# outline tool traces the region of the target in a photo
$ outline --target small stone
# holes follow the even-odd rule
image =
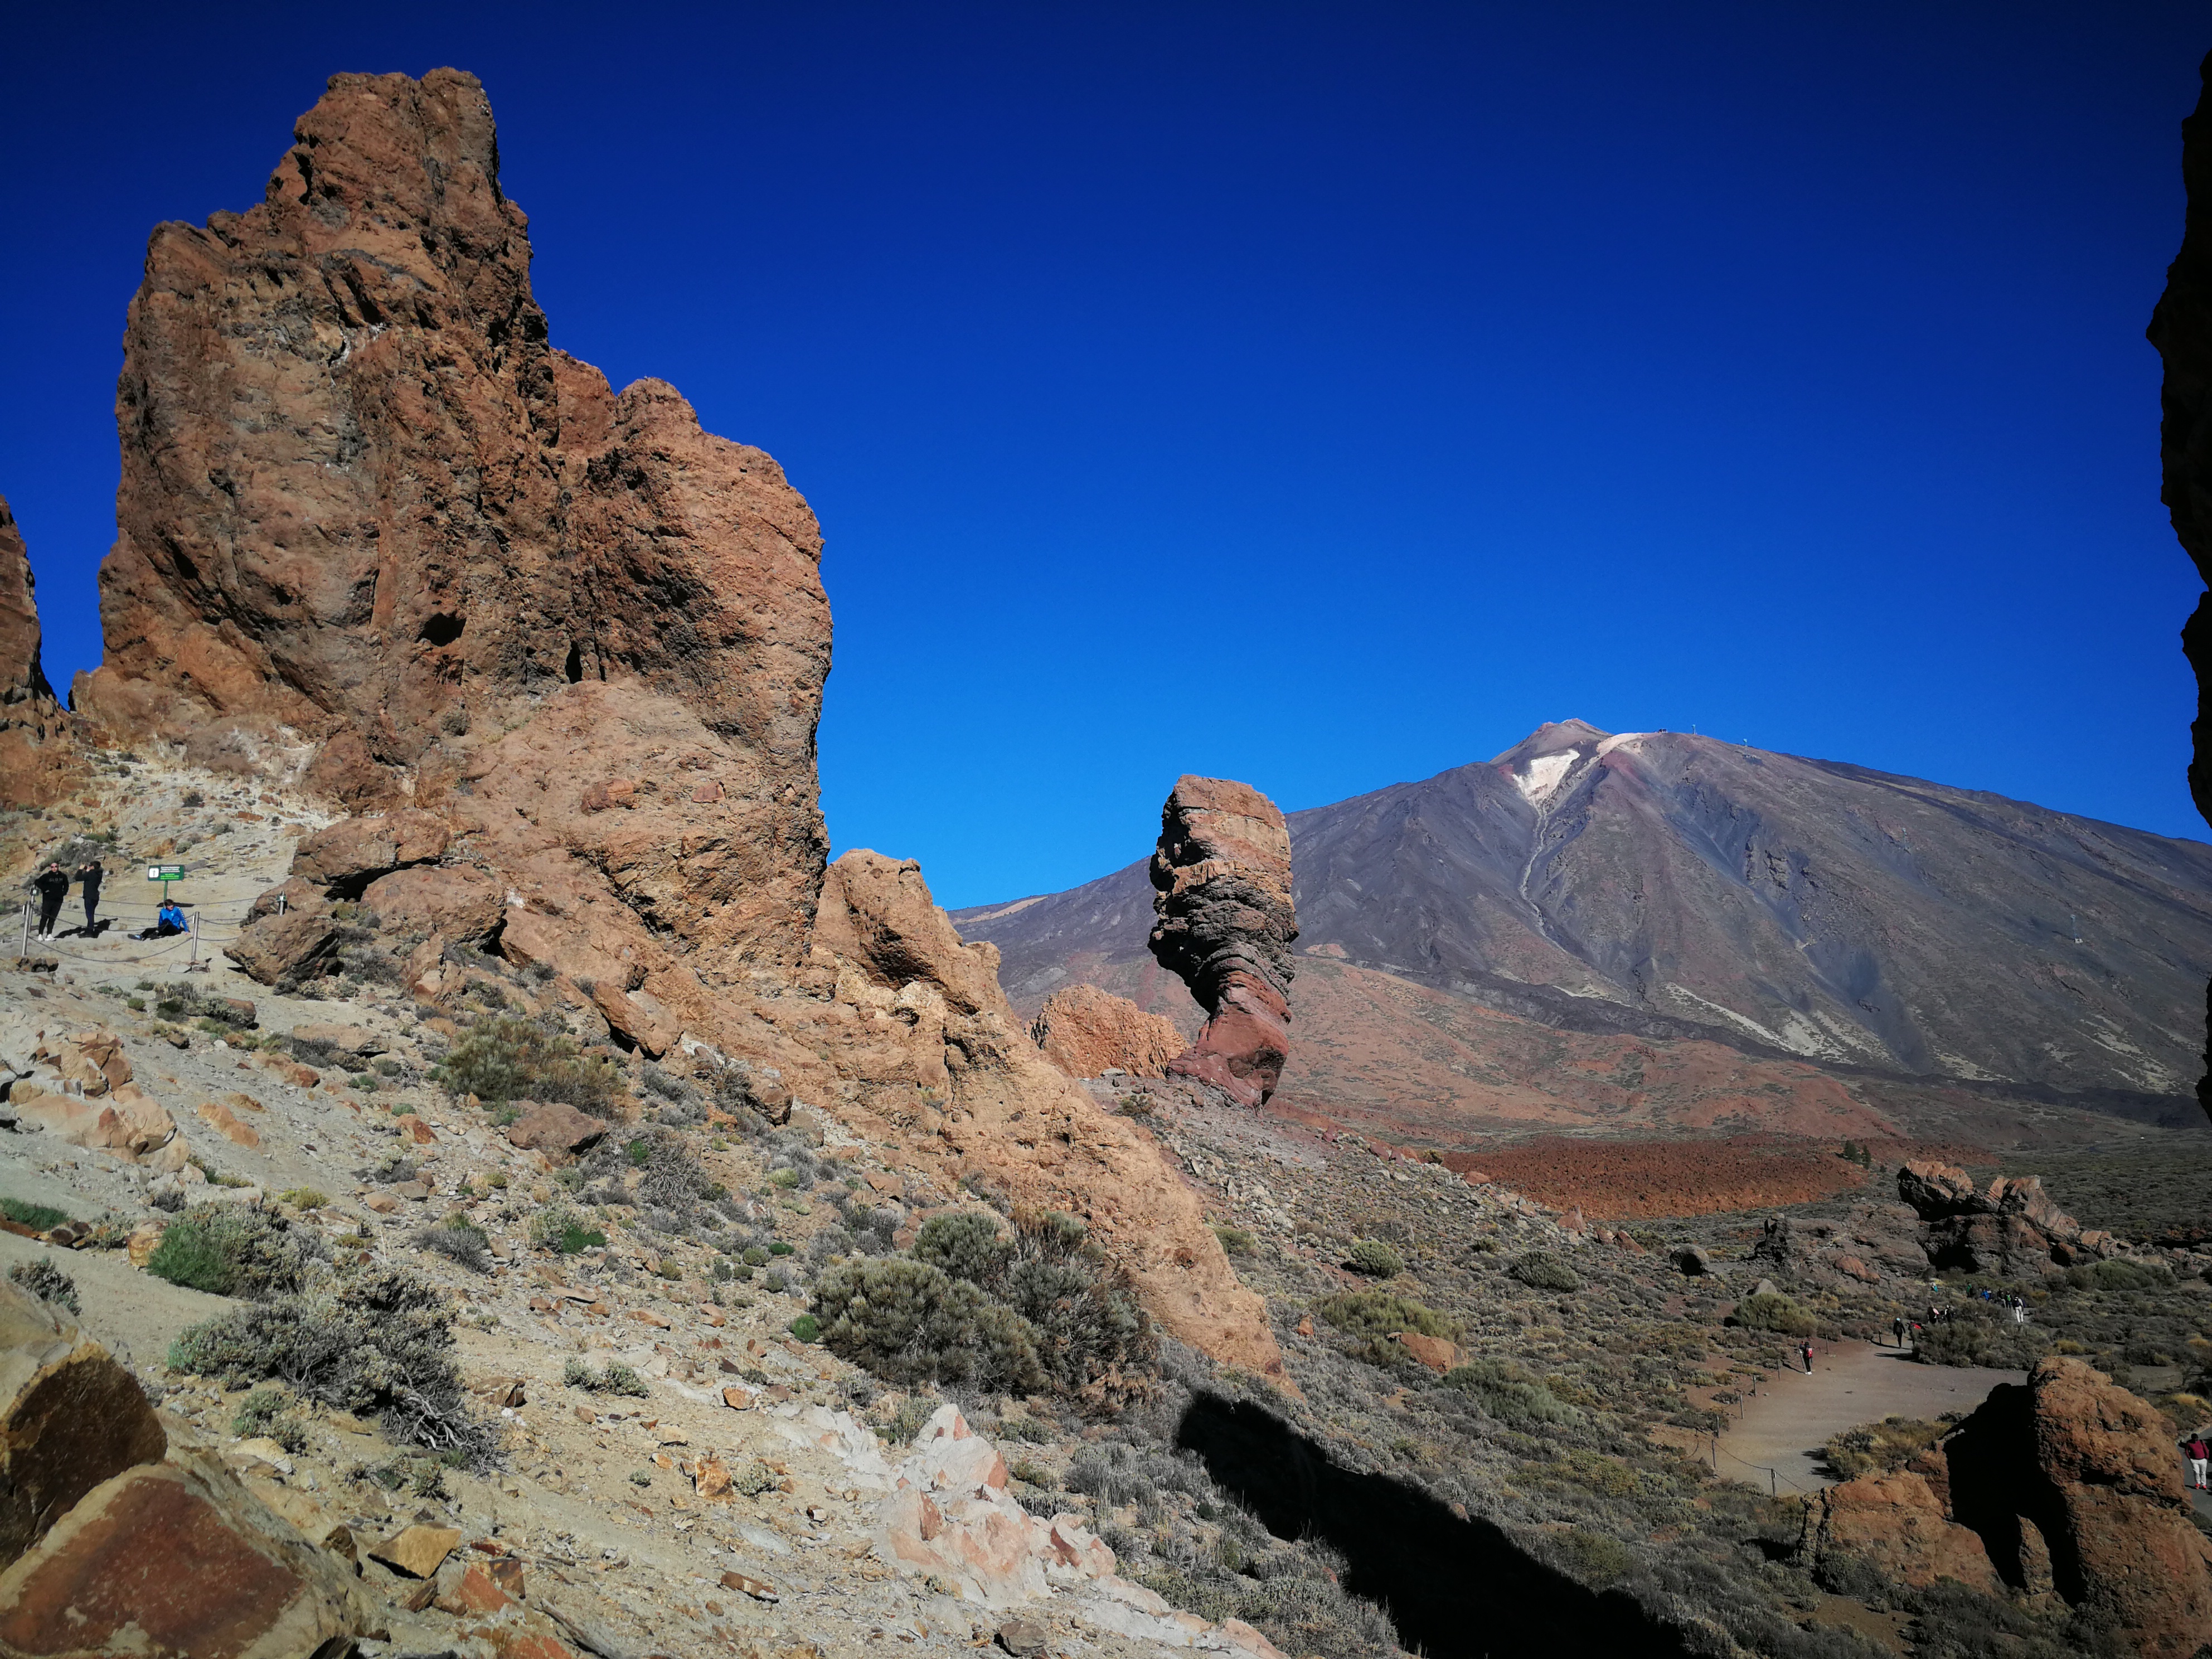
[[[446,1559],[463,1540],[459,1529],[416,1524],[409,1526],[369,1551],[371,1557],[412,1577],[431,1578]]]
[[[781,1599],[770,1583],[752,1577],[745,1574],[732,1571],[723,1572],[719,1581],[724,1588],[746,1595],[755,1600],[765,1602],[775,1602]]]
[[[724,1404],[732,1409],[744,1410],[750,1408],[755,1403],[755,1396],[751,1390],[737,1385],[727,1385],[721,1389],[721,1395]]]
[[[389,1193],[378,1193],[368,1195],[362,1201],[364,1207],[380,1214],[387,1214],[396,1212],[399,1206],[398,1200]]]
[[[1000,1626],[996,1634],[996,1640],[1000,1647],[1014,1659],[1034,1659],[1044,1651],[1049,1639],[1047,1631],[1037,1622],[1029,1620],[1013,1620]]]

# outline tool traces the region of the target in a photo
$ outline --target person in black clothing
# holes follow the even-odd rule
[[[65,869],[58,862],[50,862],[34,879],[33,884],[40,899],[40,914],[38,936],[40,940],[51,939],[70,885],[70,878]]]
[[[104,868],[96,857],[81,866],[76,875],[81,884],[84,916],[84,932],[88,937],[97,933],[96,912],[100,895],[100,885],[104,877]]]

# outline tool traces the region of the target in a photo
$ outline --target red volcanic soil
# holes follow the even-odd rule
[[[1716,1139],[1591,1139],[1549,1137],[1489,1151],[1443,1152],[1443,1163],[1462,1175],[1473,1170],[1559,1209],[1578,1205],[1592,1220],[1646,1219],[1770,1207],[1809,1201],[1859,1188],[1868,1181],[1868,1171],[1840,1157],[1839,1142],[1794,1139],[1754,1133]],[[1921,1156],[1960,1157],[1962,1149],[1884,1141],[1871,1147],[1877,1164]]]

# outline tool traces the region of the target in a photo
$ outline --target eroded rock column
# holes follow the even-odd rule
[[[1289,990],[1294,974],[1290,947],[1297,937],[1290,838],[1284,816],[1273,802],[1245,783],[1187,775],[1178,781],[1164,807],[1162,833],[1151,866],[1157,921],[1148,942],[1155,958],[1182,977],[1210,1018],[1190,1049],[1169,1064],[1168,1072],[1212,1088],[1240,1104],[1258,1107],[1273,1096],[1288,1054]]]

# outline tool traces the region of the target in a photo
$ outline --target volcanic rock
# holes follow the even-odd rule
[[[2164,360],[2160,447],[2163,477],[2161,495],[2178,538],[2203,580],[2212,585],[2212,55],[2199,69],[2206,88],[2194,112],[2182,123],[2181,171],[2187,200],[2184,237],[2148,329],[2148,337]],[[2197,678],[2199,698],[2189,775],[2191,793],[2201,814],[2212,823],[2212,706],[2208,706],[2208,671],[2212,671],[2212,592],[2203,596],[2182,631],[2183,647]],[[2208,983],[2206,1061],[2197,1085],[2198,1102],[2212,1115],[2212,983]]]
[[[2079,1360],[2052,1356],[2039,1363],[2025,1385],[1999,1385],[1943,1446],[1954,1518],[1979,1534],[1998,1576],[2014,1587],[2032,1591],[2044,1572],[2065,1602],[2109,1616],[2146,1659],[2187,1659],[2212,1638],[2212,1544],[2192,1524],[2169,1424],[2155,1409]]]
[[[524,1149],[571,1154],[587,1150],[605,1134],[608,1122],[589,1115],[563,1103],[538,1103],[526,1101],[515,1103],[521,1109],[520,1115],[505,1131],[511,1144]]]
[[[326,910],[299,908],[263,916],[243,927],[235,939],[224,947],[224,953],[244,972],[259,983],[271,986],[307,972],[330,955],[338,940],[338,926]]]
[[[1288,830],[1279,809],[1249,785],[1187,775],[1179,780],[1163,808],[1161,836],[1151,866],[1157,921],[1147,943],[1158,963],[1183,979],[1209,1019],[1192,1048],[1169,1065],[1169,1072],[1211,1085],[1242,1105],[1260,1106],[1273,1093],[1288,1054],[1289,988],[1294,974],[1289,947],[1297,936]]]
[[[23,540],[6,500],[0,497],[0,805],[39,806],[52,804],[70,788],[81,772],[72,739],[73,720],[59,704],[42,668],[42,635],[34,599],[34,580]]]
[[[346,817],[302,840],[295,853],[289,874],[319,884],[344,897],[357,897],[368,882],[388,872],[436,860],[446,849],[450,839],[449,827],[434,814],[417,809],[404,809],[386,814]]]
[[[1929,1261],[1938,1267],[2020,1278],[2036,1278],[2078,1256],[2109,1255],[2115,1247],[2108,1234],[2084,1229],[2051,1199],[2036,1176],[1994,1177],[1986,1192],[1978,1191],[1966,1171],[1933,1161],[1911,1161],[1904,1165],[1898,1176],[1899,1197],[1922,1217],[1922,1245]]]
[[[1140,1011],[1133,1002],[1089,985],[1077,984],[1054,993],[1030,1025],[1030,1035],[1050,1063],[1072,1078],[1095,1078],[1113,1068],[1142,1078],[1164,1078],[1168,1063],[1183,1053],[1188,1043],[1171,1020]]]
[[[1857,1476],[1816,1495],[1805,1510],[1800,1556],[1815,1568],[1834,1565],[1836,1557],[1858,1557],[1898,1582],[1923,1589],[1947,1578],[1990,1595],[2002,1594],[2002,1587],[1979,1534],[1950,1520],[1937,1494],[1921,1474],[1909,1470]]]

